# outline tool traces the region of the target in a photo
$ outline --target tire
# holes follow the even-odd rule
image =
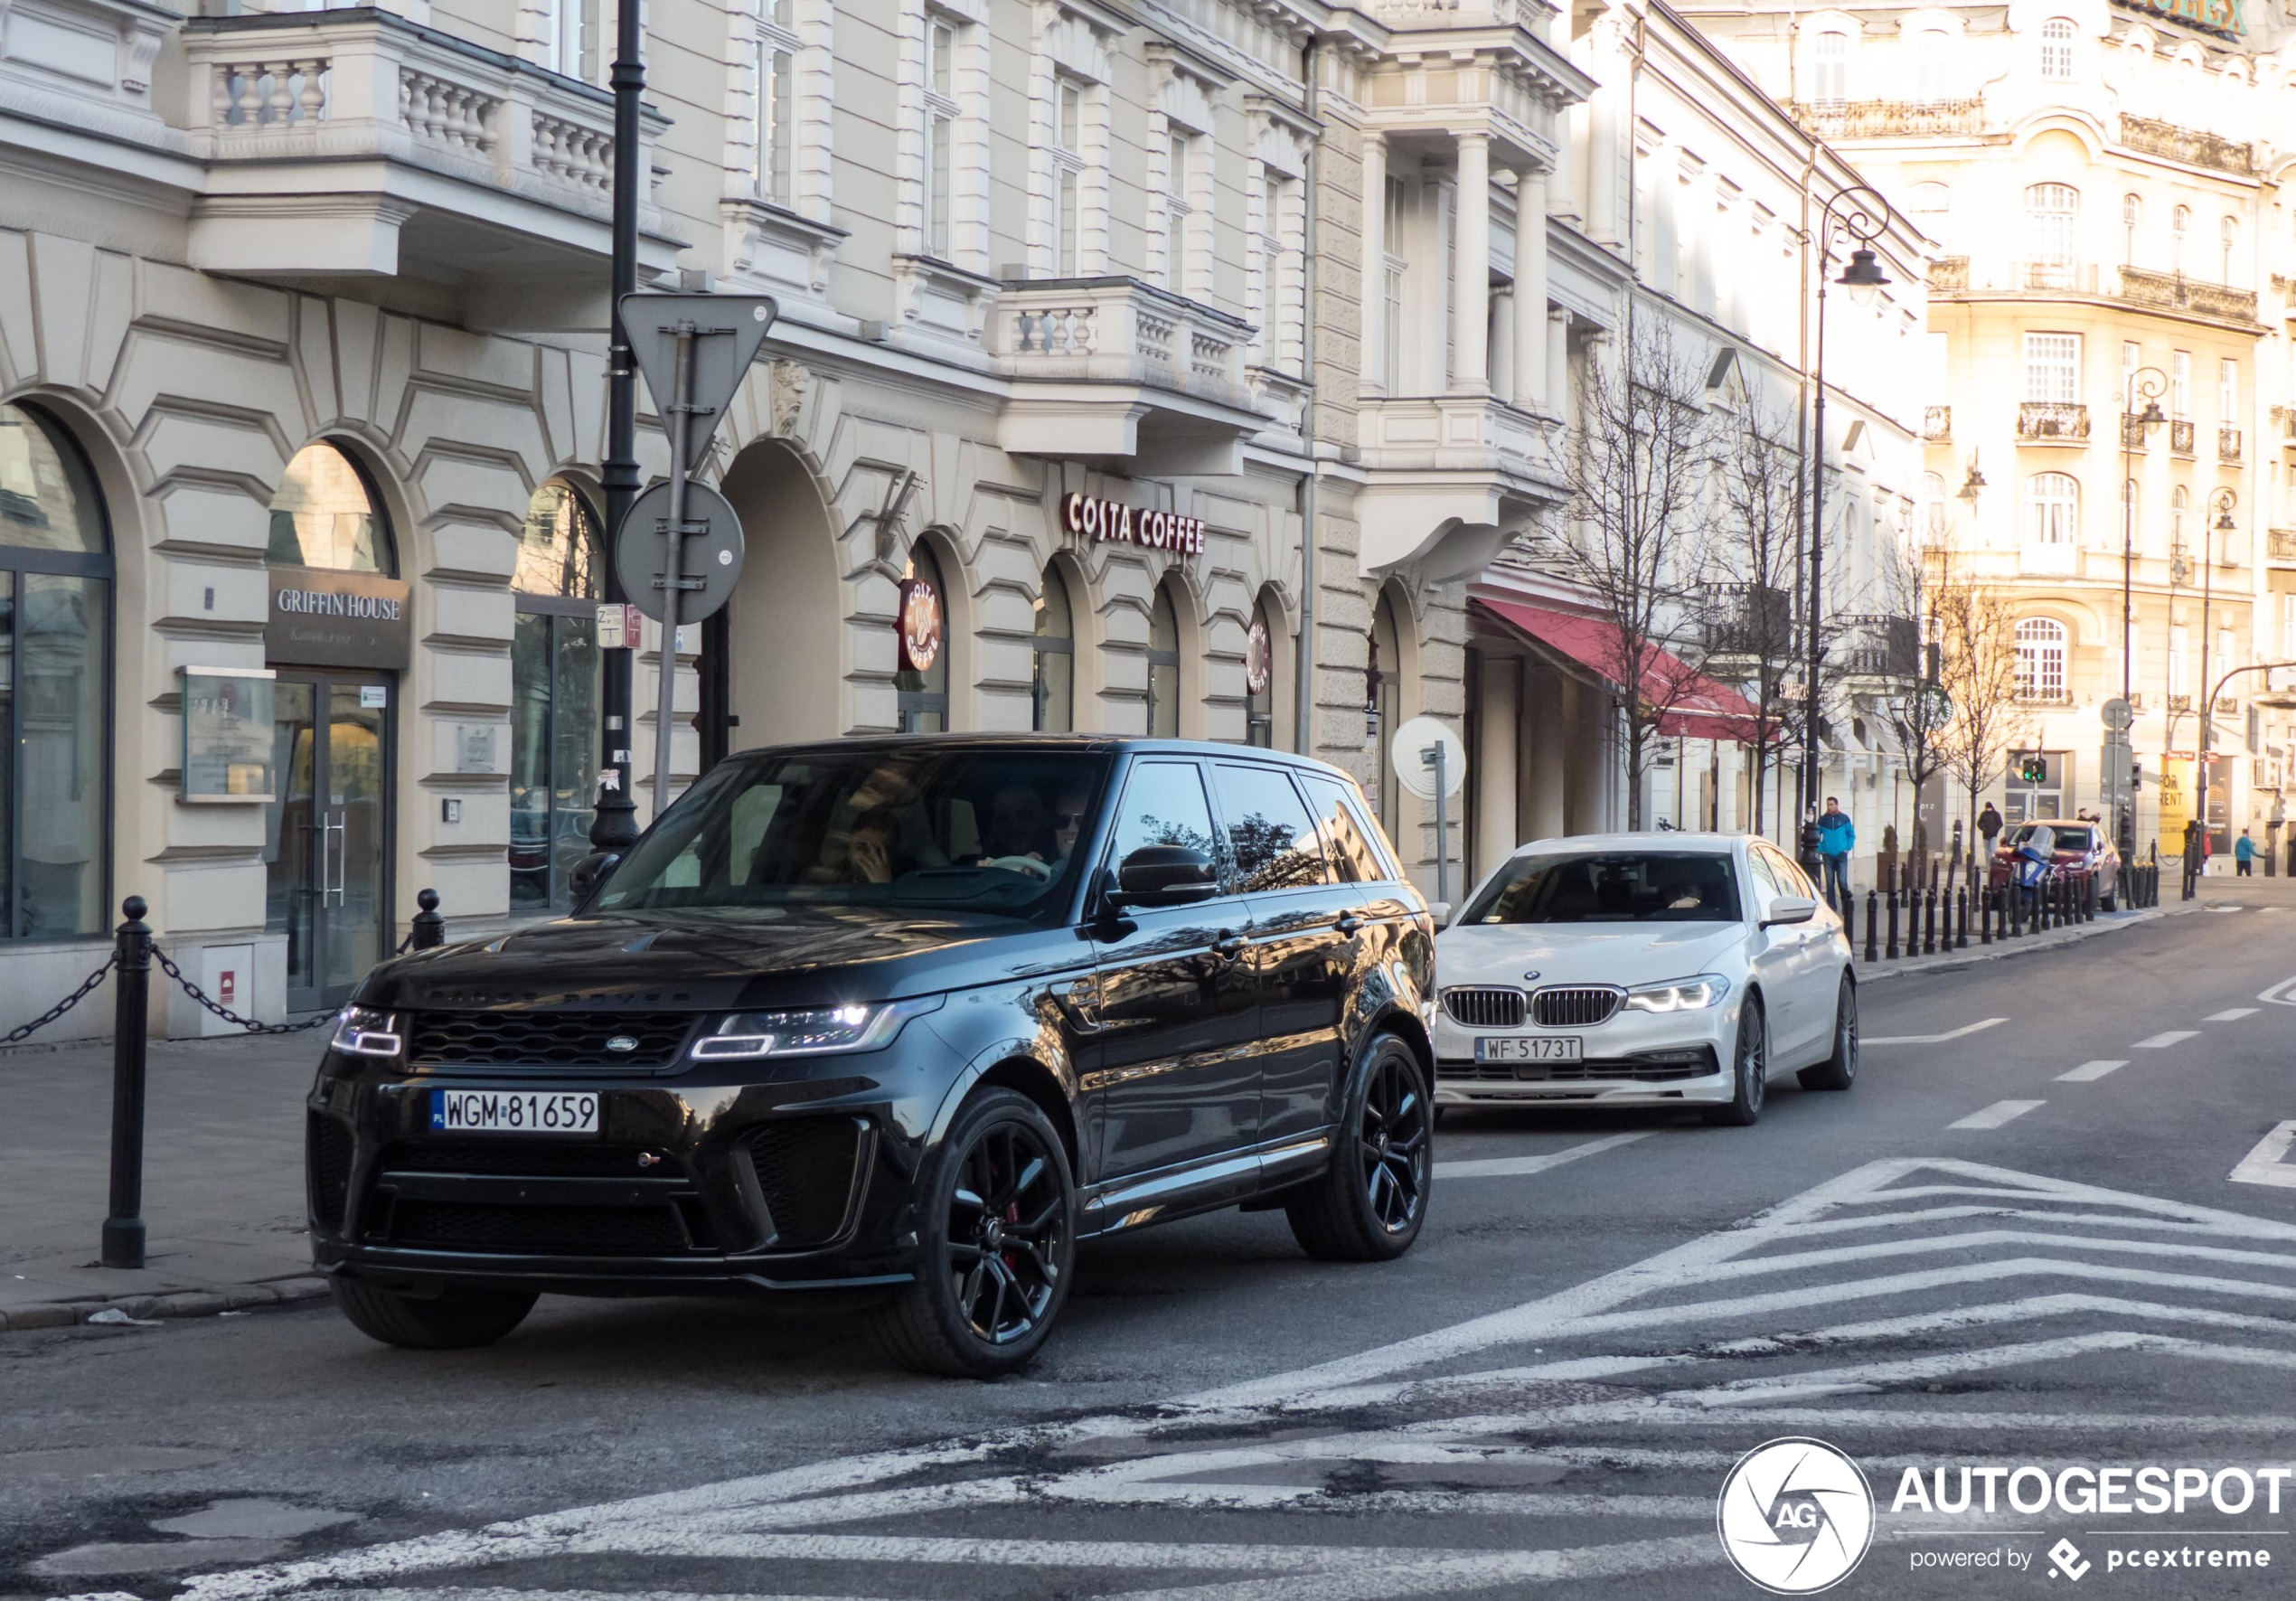
[[[335,1302],[348,1321],[362,1333],[382,1343],[412,1350],[462,1350],[491,1344],[513,1331],[529,1314],[539,1298],[534,1292],[449,1287],[432,1297],[418,1297],[353,1278],[337,1278],[333,1286]]]
[[[1743,1009],[1734,1056],[1734,1093],[1730,1102],[1706,1108],[1705,1118],[1709,1124],[1725,1126],[1751,1126],[1759,1120],[1766,1096],[1767,1037],[1765,1014],[1758,1000],[1750,999]]]
[[[991,1088],[970,1097],[923,1167],[916,1190],[919,1263],[916,1279],[872,1314],[872,1331],[890,1360],[914,1371],[948,1377],[993,1379],[1024,1368],[1046,1341],[1068,1295],[1073,1271],[1077,1202],[1066,1146],[1049,1117],[1034,1102],[1009,1088]]]
[[[1331,1162],[1323,1173],[1298,1188],[1285,1201],[1286,1219],[1300,1247],[1314,1258],[1333,1261],[1379,1261],[1396,1259],[1409,1248],[1424,1225],[1431,1184],[1431,1101],[1418,1056],[1401,1039],[1385,1034],[1374,1038],[1350,1101]]]
[[[1826,1091],[1846,1091],[1853,1087],[1858,1067],[1860,1038],[1857,988],[1851,978],[1845,973],[1839,988],[1832,1053],[1825,1062],[1799,1070],[1798,1080],[1805,1089]]]

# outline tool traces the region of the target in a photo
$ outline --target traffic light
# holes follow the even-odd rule
[[[2141,758],[2132,758],[2131,764],[2130,789],[2132,795],[2141,789],[2142,777]]]
[[[2019,777],[2024,783],[2037,787],[2045,786],[2047,779],[2047,769],[2046,757],[2037,753],[2028,753],[2020,758]]]

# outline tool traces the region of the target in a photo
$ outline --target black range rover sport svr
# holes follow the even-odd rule
[[[893,1358],[925,1370],[986,1377],[1017,1369],[1040,1346],[1067,1296],[1077,1240],[1228,1206],[1283,1207],[1303,1248],[1325,1259],[1388,1259],[1407,1249],[1425,1220],[1430,1187],[1432,924],[1350,778],[1316,762],[1230,746],[1059,737],[856,739],[744,753],[716,767],[604,873],[574,916],[380,965],[342,1014],[308,1102],[307,1183],[315,1254],[353,1323],[378,1340],[420,1348],[478,1345],[511,1331],[543,1292],[607,1295],[839,1287],[875,1292],[870,1317]]]

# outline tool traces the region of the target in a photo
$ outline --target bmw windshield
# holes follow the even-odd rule
[[[723,763],[690,791],[610,876],[595,903],[599,910],[619,913],[693,909],[739,911],[810,905],[961,910],[1027,918],[1066,903],[1107,773],[1108,757],[1088,752],[986,749],[923,744],[916,747],[794,751]]]
[[[1542,854],[1516,858],[1485,886],[1460,920],[1466,925],[1736,921],[1742,914],[1732,861],[1727,853],[1625,852],[1596,854]]]

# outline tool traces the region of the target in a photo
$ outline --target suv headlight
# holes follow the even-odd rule
[[[397,1015],[358,1006],[347,1006],[340,1012],[331,1041],[332,1049],[339,1052],[373,1058],[397,1058],[401,1052],[403,1041]]]
[[[908,1018],[938,1009],[946,999],[938,995],[898,1003],[737,1013],[726,1017],[714,1031],[696,1042],[691,1053],[697,1059],[749,1059],[780,1056],[858,1053],[881,1049],[890,1044]]]
[[[1723,976],[1709,974],[1685,980],[1640,986],[1628,991],[1626,1008],[1652,1012],[1670,1012],[1710,1007],[1720,1003],[1729,991],[1730,982]]]

